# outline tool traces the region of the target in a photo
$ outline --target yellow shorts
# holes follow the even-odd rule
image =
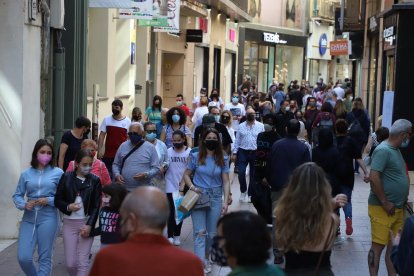
[[[368,205],[368,212],[371,222],[371,230],[372,242],[383,245],[387,245],[390,239],[390,235],[389,231],[392,230],[396,234],[399,230],[403,228],[404,220],[404,214],[403,209],[399,208],[395,208],[395,213],[393,216],[389,216],[384,209],[380,206],[372,205]]]

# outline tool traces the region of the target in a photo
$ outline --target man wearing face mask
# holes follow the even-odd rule
[[[143,139],[144,131],[142,125],[138,123],[132,123],[128,131],[129,140],[123,142],[116,153],[112,168],[115,180],[119,184],[125,185],[125,188],[130,191],[137,187],[151,185],[151,179],[159,173],[159,160],[157,152],[153,144]]]
[[[173,246],[163,235],[163,231],[169,217],[169,205],[164,192],[154,187],[139,187],[128,194],[121,206],[120,213],[122,219],[121,224],[121,234],[126,241],[100,250],[97,255],[89,275],[94,276],[110,276],[118,274],[122,271],[122,275],[129,276],[140,274],[141,275],[170,275],[174,276],[183,275],[184,270],[186,275],[204,276],[203,266],[200,260],[193,254]],[[162,258],[162,265],[154,265],[154,260]]]
[[[252,184],[254,183],[254,176],[255,172],[254,167],[254,163],[256,158],[257,140],[258,134],[265,131],[263,124],[255,120],[255,111],[252,107],[248,107],[246,111],[246,121],[240,124],[238,132],[237,132],[233,150],[232,161],[235,162],[239,170],[238,177],[240,185],[240,189],[241,193],[239,201],[245,201],[248,194],[249,200],[253,190]],[[248,164],[250,168],[250,174],[249,187],[247,190],[246,173],[246,168]]]
[[[232,114],[233,118],[232,119],[232,127],[235,132],[237,132],[240,120],[244,115],[245,117],[245,106],[239,101],[240,97],[238,93],[233,93],[231,101],[232,102],[225,105],[224,110],[229,110]]]
[[[387,246],[385,259],[388,275],[397,275],[391,261],[390,257],[392,250],[392,242],[390,238],[390,230],[395,235],[402,229],[404,221],[404,205],[407,201],[409,189],[409,180],[404,159],[399,149],[407,147],[413,134],[411,122],[405,119],[399,119],[394,122],[390,130],[390,135],[388,139],[377,146],[374,151],[371,158],[371,169],[369,178],[371,182],[371,190],[368,202],[368,211],[371,221],[371,225],[372,245],[368,255],[368,263],[370,275],[378,275],[379,261],[384,247]]]
[[[278,133],[281,137],[286,137],[287,133],[286,132],[286,127],[289,121],[289,120],[294,119],[294,115],[290,110],[290,108],[289,101],[285,100],[281,103],[280,111],[276,113],[276,129]]]
[[[80,150],[82,141],[88,138],[89,132],[90,134],[91,122],[87,117],[81,116],[76,119],[75,124],[75,128],[64,133],[62,137],[58,155],[58,166],[66,172],[69,162],[73,160],[77,152]]]
[[[203,116],[202,120],[202,124],[195,129],[194,134],[194,146],[198,148],[199,142],[199,140],[204,130],[208,129],[209,128],[214,128],[219,132],[224,150],[227,152],[229,152],[230,147],[233,142],[227,130],[226,126],[222,125],[224,124],[219,123],[220,117],[220,113],[217,107],[211,107],[210,109],[210,113]]]
[[[182,94],[177,94],[176,99],[176,103],[177,107],[181,108],[185,113],[188,119],[189,116],[190,118],[190,110],[185,104],[183,100],[183,98],[184,98]]]
[[[120,145],[127,140],[128,137],[127,132],[131,124],[131,120],[127,117],[122,114],[123,104],[121,100],[117,99],[112,102],[112,114],[105,117],[100,127],[100,132],[98,140],[98,158],[102,160],[105,164],[109,171],[111,178],[113,178],[112,167],[115,155]],[[104,145],[104,140],[105,142],[105,148]]]

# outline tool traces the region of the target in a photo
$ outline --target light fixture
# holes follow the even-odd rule
[[[234,20],[234,23],[237,27],[238,23],[238,20]]]
[[[222,12],[221,14],[221,11],[218,11],[218,16],[221,16]]]
[[[211,11],[211,6],[209,5],[206,6],[207,11]]]
[[[231,16],[226,16],[226,21],[229,22],[231,18],[229,17]]]

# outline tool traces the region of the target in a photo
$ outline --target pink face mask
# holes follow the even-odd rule
[[[46,166],[51,161],[52,157],[52,155],[46,153],[42,154],[38,153],[37,155],[37,159],[40,164],[44,166]]]

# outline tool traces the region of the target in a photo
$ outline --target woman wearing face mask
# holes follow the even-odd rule
[[[19,231],[17,255],[20,266],[26,275],[51,275],[52,264],[53,246],[59,227],[59,215],[54,203],[54,197],[56,192],[56,188],[63,172],[60,168],[54,166],[53,160],[54,156],[53,147],[50,142],[44,139],[40,139],[36,143],[32,152],[31,167],[22,172],[15,192],[13,195],[13,200],[16,207],[24,212]],[[33,254],[37,246],[39,255],[38,262],[38,269],[33,262]]]
[[[98,176],[90,173],[93,161],[89,151],[85,150],[80,150],[75,157],[75,171],[65,173],[60,180],[56,193],[54,202],[56,206],[63,214],[63,235],[65,258],[66,265],[69,275],[87,275],[89,267],[89,257],[93,240],[90,236],[91,228],[95,226],[96,221],[98,217],[102,192],[101,183]]]
[[[180,191],[181,193],[185,191],[184,190],[185,183],[183,179],[183,176],[186,169],[187,161],[189,155],[191,150],[187,145],[186,139],[186,135],[180,130],[176,130],[173,134],[173,147],[168,149],[168,153],[169,167],[165,175],[166,185],[166,192],[170,207],[170,214],[168,222],[168,238],[171,243],[177,246],[181,244],[180,240],[180,236],[181,232],[182,222],[177,225],[175,221],[175,209],[173,199],[173,193]]]
[[[185,113],[181,108],[177,107],[172,107],[174,108],[169,109],[166,115],[167,124],[164,127],[161,133],[160,140],[161,140],[166,144],[167,148],[169,148],[173,146],[172,139],[173,132],[177,130],[180,130],[186,134],[187,138],[188,139],[186,140],[191,141],[191,136],[192,134],[191,130],[186,126],[187,117]],[[191,142],[190,142],[189,145],[191,148]]]
[[[202,97],[207,97],[208,99],[208,93],[206,88],[201,88],[200,91],[200,96],[196,96],[193,100],[192,102],[193,106],[191,107],[193,107],[193,111],[197,110],[195,109],[201,106],[200,101]]]
[[[132,122],[137,122],[142,123],[142,112],[140,108],[138,107],[134,107],[132,111],[131,123]]]
[[[91,139],[86,139],[82,142],[81,147],[81,149],[89,151],[90,155],[93,160],[91,172],[95,175],[99,177],[102,185],[108,185],[112,183],[112,181],[109,175],[109,172],[105,164],[101,160],[97,159],[96,158],[96,154],[97,146],[95,141]],[[74,160],[69,163],[67,170],[66,171],[66,172],[70,172],[75,170],[75,162]]]
[[[232,127],[232,113],[229,111],[228,110],[224,110],[221,115],[220,118],[220,123],[226,126],[226,128],[233,142],[234,141],[235,141],[235,132],[233,128]],[[231,145],[231,152],[233,149],[233,143]],[[230,155],[231,153],[232,152],[227,153]]]
[[[223,152],[219,134],[216,130],[210,128],[205,131],[202,136],[202,141],[200,144],[199,151],[191,153],[184,176],[185,184],[192,190],[200,194],[200,198],[194,207],[191,215],[193,224],[194,250],[195,254],[203,261],[205,273],[211,272],[211,266],[208,260],[208,248],[210,248],[212,239],[216,234],[216,227],[219,217],[227,212],[229,193],[230,193],[228,156]],[[193,182],[190,175],[194,173]],[[222,198],[224,192],[224,202]]]
[[[153,99],[153,104],[146,109],[145,114],[145,118],[144,120],[145,122],[150,121],[156,124],[160,122],[162,118],[161,119],[162,103],[162,99],[159,95],[155,95]]]
[[[224,106],[224,103],[222,99],[219,94],[218,90],[217,89],[213,89],[211,92],[209,100],[209,102],[208,106],[214,106],[218,108],[220,110],[218,111],[223,110]]]
[[[228,276],[269,275],[273,275],[277,276],[285,274],[276,266],[265,263],[269,257],[269,250],[271,246],[271,238],[265,222],[260,216],[248,211],[231,212],[224,216],[218,221],[217,228],[218,235],[214,237],[211,252],[211,260],[221,266],[229,266],[232,270]]]

